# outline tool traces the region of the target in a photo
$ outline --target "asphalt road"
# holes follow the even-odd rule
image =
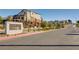
[[[14,39],[8,40],[0,41],[0,46],[1,44],[0,49],[7,50],[11,50],[9,49],[14,50],[74,50],[75,48],[75,50],[79,49],[79,28],[73,27],[73,25],[69,25],[67,28],[59,29],[47,32],[43,33],[30,36],[26,37],[22,37]]]

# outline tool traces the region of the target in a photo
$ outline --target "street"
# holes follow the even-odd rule
[[[43,50],[41,49],[46,50],[66,50],[64,49],[68,50],[69,49],[70,50],[77,49],[75,50],[79,49],[79,29],[75,27],[74,28],[72,24],[70,25],[66,28],[53,30],[48,32],[38,34],[30,36],[25,37],[21,37],[9,40],[6,40],[0,41],[0,46],[1,44],[0,49],[7,50],[12,49],[13,50],[17,50],[15,49],[19,50],[17,49],[22,50]]]

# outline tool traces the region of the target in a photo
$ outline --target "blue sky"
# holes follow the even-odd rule
[[[79,20],[79,9],[33,9],[31,10],[38,13],[46,20],[63,20],[70,19],[75,22],[77,20]],[[6,17],[10,15],[14,15],[20,12],[22,9],[0,9],[0,16]]]

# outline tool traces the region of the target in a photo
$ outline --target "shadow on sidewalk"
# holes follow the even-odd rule
[[[74,34],[64,34],[67,35],[79,35],[79,32],[78,34],[76,33]]]
[[[0,45],[1,46],[48,46],[46,47],[51,46],[79,46],[79,45]]]

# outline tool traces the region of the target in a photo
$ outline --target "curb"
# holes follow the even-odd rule
[[[0,40],[7,40],[17,38],[21,37],[34,35],[37,34],[44,33],[44,31],[40,32],[36,32],[24,34],[22,34],[14,36],[10,36],[6,37],[8,36],[4,37],[0,37]]]

